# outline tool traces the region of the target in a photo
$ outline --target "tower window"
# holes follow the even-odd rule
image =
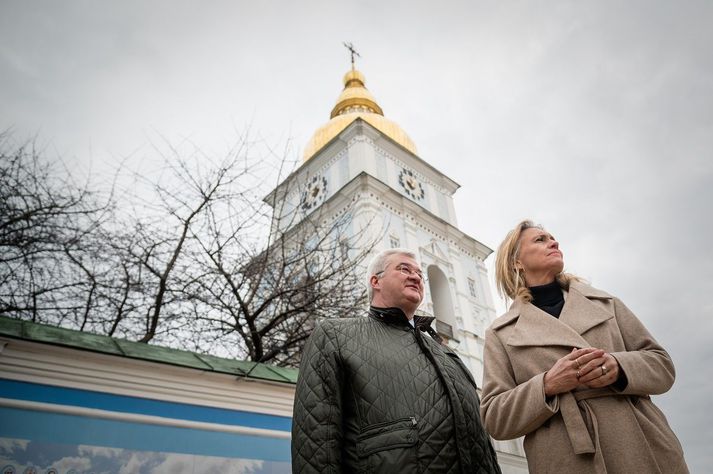
[[[349,244],[347,240],[342,238],[339,242],[339,246],[340,254],[342,261],[344,261],[348,260],[349,256]]]
[[[475,298],[477,296],[475,283],[474,279],[470,278],[467,279],[467,280],[469,291],[471,296]]]
[[[390,247],[393,248],[399,248],[400,246],[400,240],[398,237],[391,235],[390,238]]]

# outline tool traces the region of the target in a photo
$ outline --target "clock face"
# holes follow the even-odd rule
[[[314,176],[308,182],[302,194],[301,201],[301,206],[303,210],[307,211],[311,210],[324,200],[325,194],[326,196],[327,181],[326,177],[322,176]]]
[[[404,168],[400,173],[398,179],[399,183],[409,197],[415,200],[419,200],[423,199],[425,192],[422,184],[416,177],[412,171]]]

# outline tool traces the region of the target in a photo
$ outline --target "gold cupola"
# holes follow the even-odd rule
[[[330,114],[330,121],[318,129],[306,145],[303,157],[305,162],[312,157],[356,119],[360,118],[412,153],[416,155],[416,148],[413,142],[398,124],[384,117],[383,112],[373,96],[366,88],[364,74],[353,68],[343,76],[344,88]]]

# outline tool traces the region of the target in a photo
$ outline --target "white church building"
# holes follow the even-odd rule
[[[453,199],[459,185],[419,156],[414,143],[399,125],[385,117],[381,108],[365,85],[365,76],[353,67],[343,76],[344,88],[331,111],[330,120],[315,131],[304,151],[303,164],[267,197],[275,209],[273,232],[284,234],[301,225],[300,215],[305,218],[319,211],[321,219],[336,218],[348,210],[352,216],[350,232],[376,242],[373,253],[388,248],[403,247],[415,252],[427,277],[425,301],[419,310],[436,317],[436,330],[459,355],[472,372],[478,384],[482,386],[484,336],[486,328],[496,317],[492,294],[484,261],[493,250],[458,228]],[[526,463],[520,441],[495,442],[504,472],[526,472]]]

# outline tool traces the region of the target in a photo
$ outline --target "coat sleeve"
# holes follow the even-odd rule
[[[496,332],[490,329],[486,333],[484,355],[484,371],[483,392],[481,406],[481,417],[486,429],[493,438],[501,440],[512,439],[528,434],[538,428],[559,410],[559,397],[553,397],[547,400],[544,393],[544,373],[539,374],[520,384],[516,383],[508,355]]]
[[[340,473],[342,436],[341,372],[339,367],[336,340],[325,323],[317,325],[307,343],[303,354],[298,377],[295,399],[292,426],[292,473]]]
[[[622,393],[636,395],[651,395],[660,394],[668,391],[673,384],[675,377],[675,371],[673,363],[668,353],[655,340],[637,317],[618,299],[614,298],[613,302],[618,325],[627,351],[614,352],[610,354],[615,357],[624,373],[628,382]]]

